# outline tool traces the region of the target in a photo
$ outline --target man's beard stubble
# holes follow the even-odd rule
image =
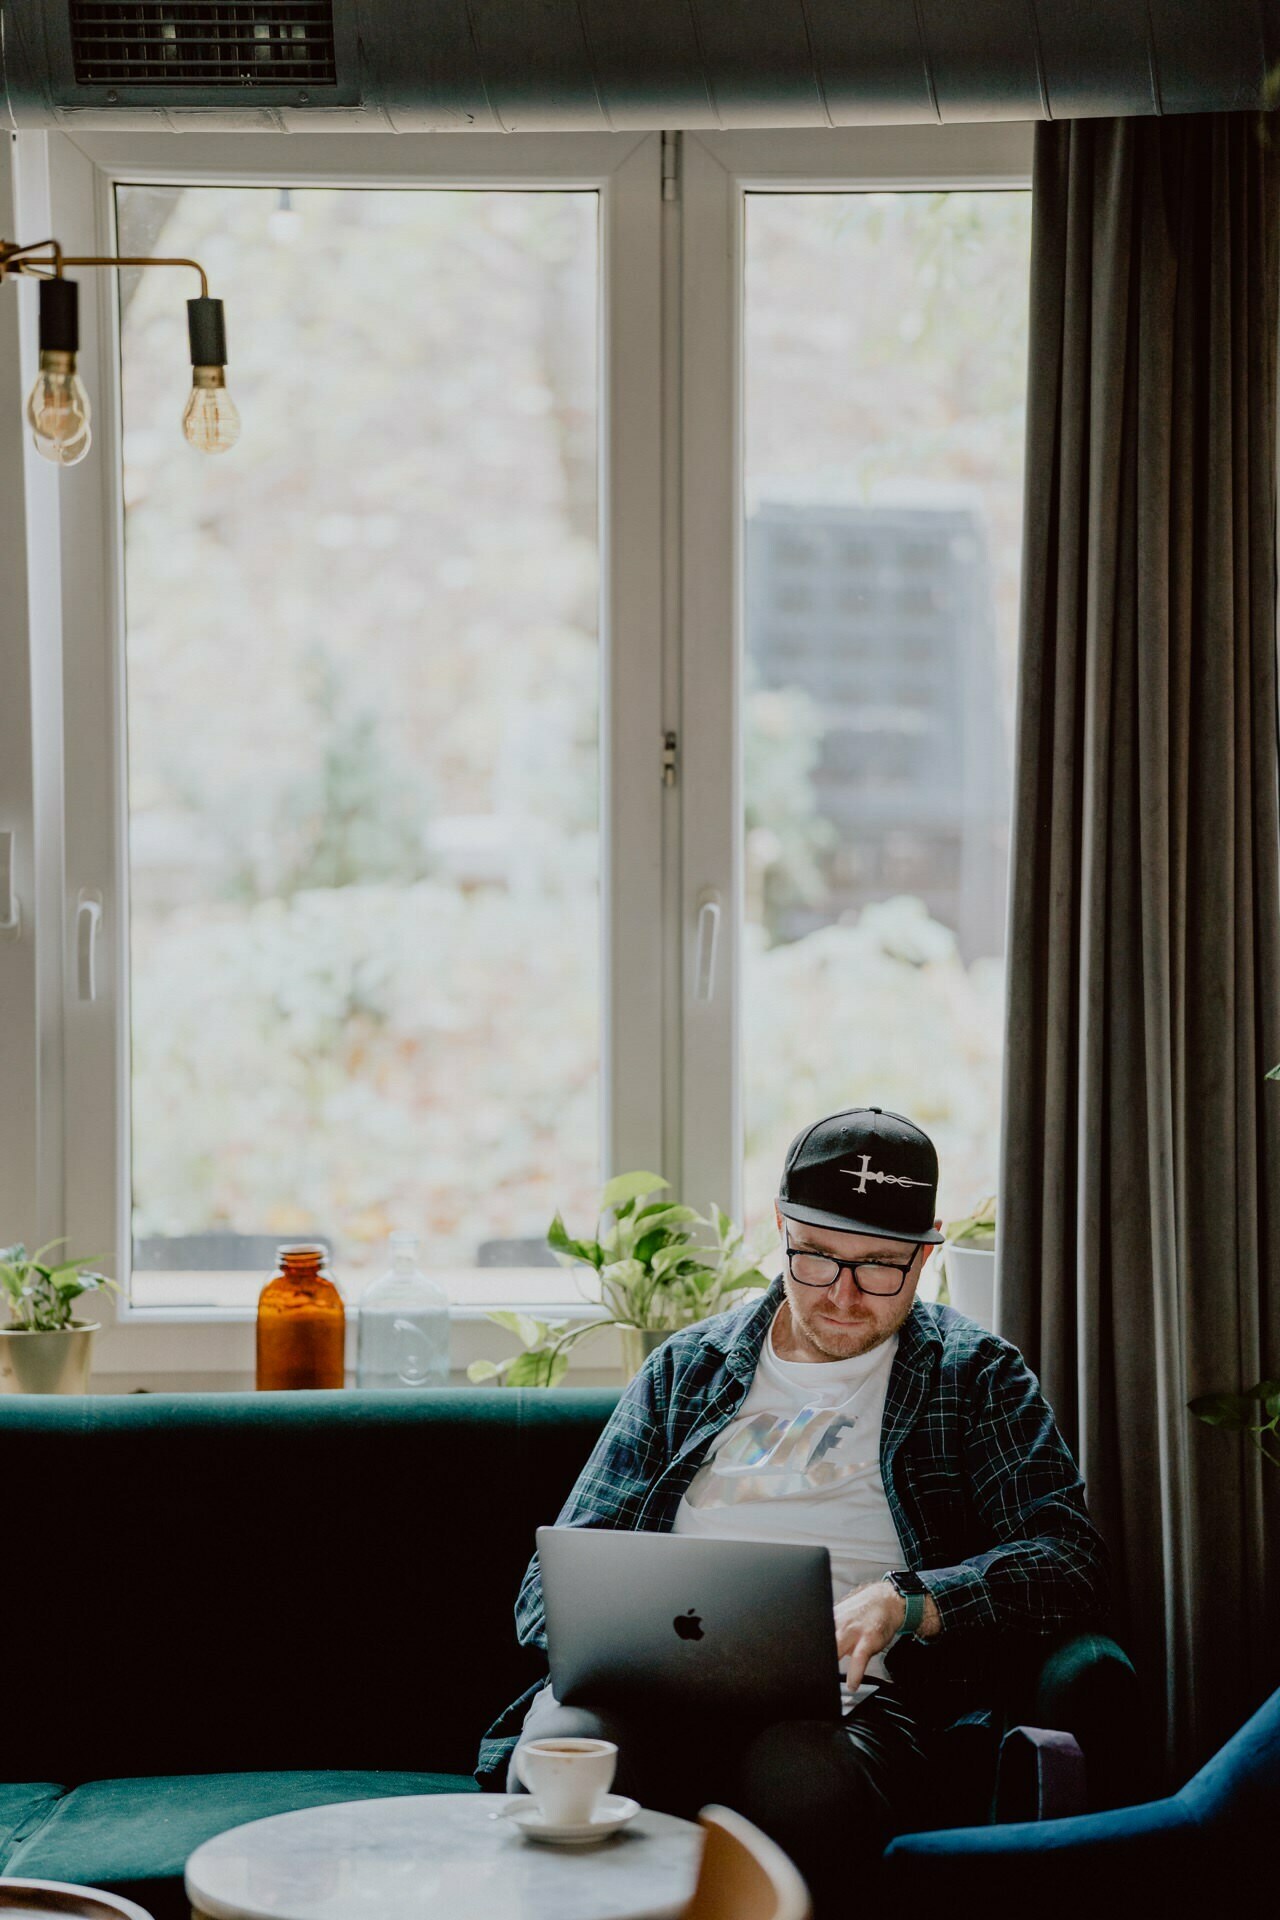
[[[850,1323],[847,1334],[842,1337],[827,1323],[817,1320],[811,1321],[806,1313],[799,1311],[791,1286],[784,1283],[784,1290],[793,1318],[811,1345],[831,1361],[845,1360],[871,1352],[898,1332],[910,1311],[911,1301],[887,1324],[869,1315],[857,1322]],[[819,1301],[814,1308],[815,1314],[821,1310]],[[849,1344],[856,1335],[857,1344]]]

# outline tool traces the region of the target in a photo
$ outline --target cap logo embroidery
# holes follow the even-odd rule
[[[857,1181],[856,1193],[865,1194],[868,1182],[879,1184],[894,1184],[904,1187],[928,1187],[928,1182],[916,1181],[904,1176],[897,1176],[878,1170],[871,1169],[869,1163],[869,1154],[864,1153],[861,1157],[861,1168],[841,1168],[840,1171],[847,1174]]]

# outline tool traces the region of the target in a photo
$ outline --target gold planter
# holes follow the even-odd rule
[[[622,1351],[622,1363],[624,1378],[629,1381],[638,1373],[651,1353],[669,1337],[669,1330],[655,1330],[623,1325],[619,1327]]]
[[[75,1323],[55,1331],[31,1331],[12,1327],[0,1328],[0,1393],[82,1394],[88,1391],[94,1335],[99,1323]]]

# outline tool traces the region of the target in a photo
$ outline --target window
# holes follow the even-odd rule
[[[202,460],[173,429],[182,376],[184,315],[166,275],[131,268],[121,275],[134,1299],[226,1297],[231,1272],[255,1294],[280,1238],[322,1238],[354,1288],[384,1261],[388,1232],[408,1223],[421,1232],[424,1260],[453,1271],[552,1264],[543,1236],[556,1206],[582,1216],[600,1187],[597,193],[116,185],[119,250],[207,260],[234,329],[231,384],[250,432],[227,458]]]
[[[822,1108],[883,1094],[934,1128],[955,1207],[991,1178],[998,1115],[1003,881],[1024,348],[1029,128],[1002,126],[680,137],[676,198],[661,136],[569,137],[23,136],[6,186],[16,231],[55,230],[78,250],[195,256],[228,306],[229,381],[245,423],[233,453],[205,459],[181,439],[187,284],[180,270],[99,275],[82,308],[82,370],[95,401],[96,449],[82,468],[35,478],[27,542],[58,533],[60,678],[33,645],[27,723],[61,895],[41,909],[40,970],[0,1015],[0,1046],[55,982],[60,1014],[42,1071],[49,1214],[79,1249],[113,1248],[130,1285],[103,1367],[124,1375],[161,1325],[177,1328],[155,1366],[243,1365],[243,1322],[277,1237],[322,1234],[354,1296],[392,1227],[415,1227],[461,1308],[574,1301],[573,1276],[540,1262],[551,1212],[585,1219],[602,1173],[649,1166],[694,1203],[764,1216],[789,1133]],[[95,994],[73,962],[84,900],[102,906]],[[62,818],[50,811],[55,729],[66,748]]]
[[[918,1117],[940,1150],[942,1216],[966,1213],[996,1185],[1002,1040],[1003,963],[1026,350],[1030,196],[1024,192],[750,193],[745,200],[744,443],[744,900],[742,1048],[745,1207],[750,1219],[768,1218],[786,1145],[818,1113],[874,1103]]]

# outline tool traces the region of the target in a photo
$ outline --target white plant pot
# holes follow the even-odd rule
[[[950,1303],[956,1310],[985,1328],[991,1330],[994,1310],[995,1251],[966,1245],[958,1246],[948,1242],[945,1246],[945,1265]]]
[[[35,1332],[12,1327],[0,1328],[0,1393],[80,1394],[88,1391],[92,1359],[93,1338],[99,1324],[74,1322],[63,1330]]]

